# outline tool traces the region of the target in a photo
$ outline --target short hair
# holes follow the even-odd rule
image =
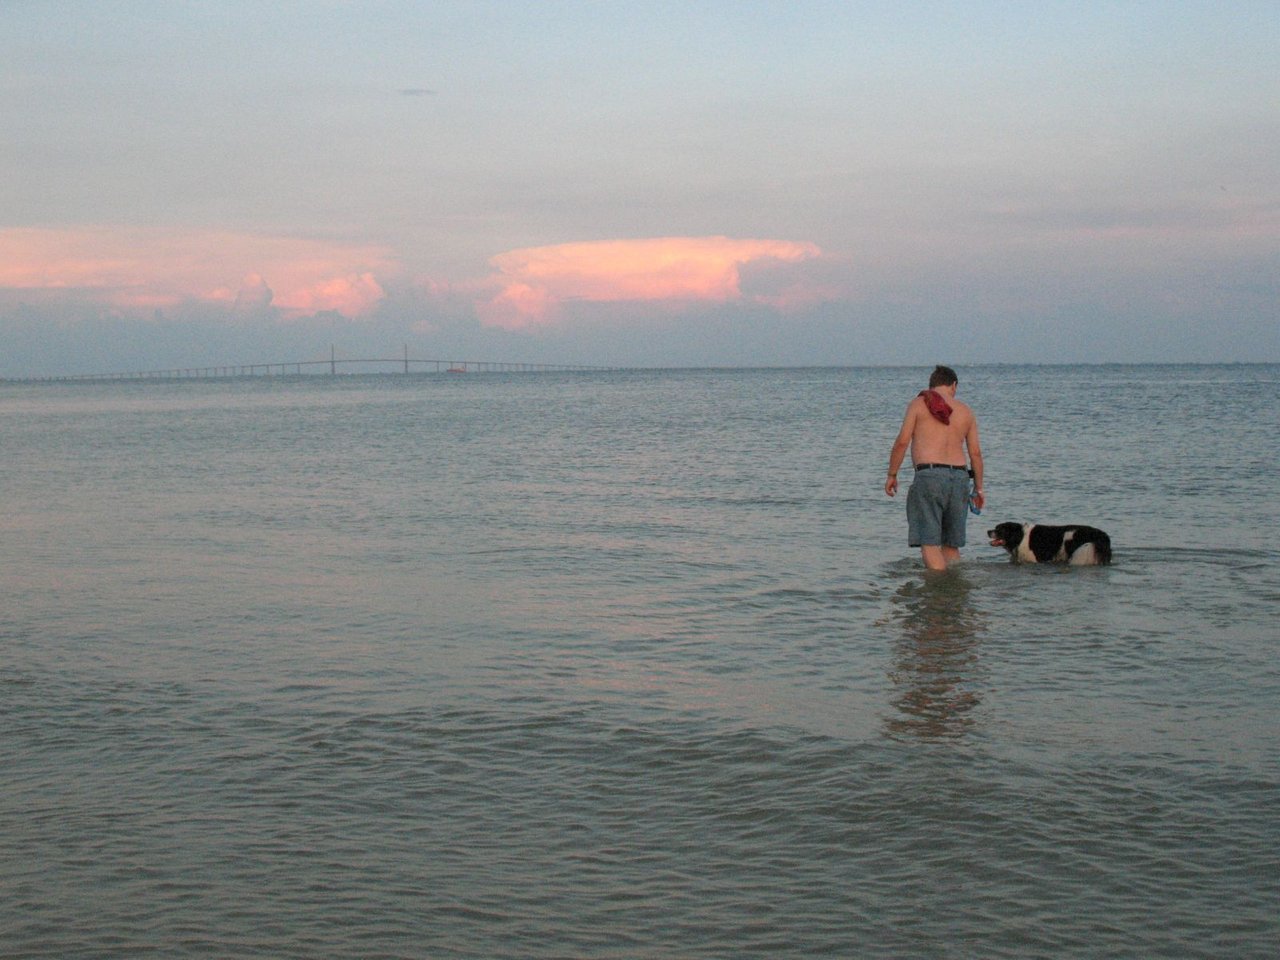
[[[929,382],[929,387],[933,388],[950,385],[958,383],[958,376],[952,368],[942,365],[937,365],[930,377]]]

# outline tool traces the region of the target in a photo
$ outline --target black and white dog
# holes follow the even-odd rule
[[[1025,523],[1003,522],[988,532],[990,545],[1001,547],[1008,551],[1012,560],[1019,563],[1063,563],[1073,565],[1098,565],[1109,564],[1111,560],[1111,544],[1108,534],[1097,528],[1085,525],[1071,525],[1055,526]]]

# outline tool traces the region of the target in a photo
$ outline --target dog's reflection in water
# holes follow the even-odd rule
[[[959,737],[972,728],[981,697],[977,691],[977,644],[985,623],[972,601],[972,587],[960,568],[954,568],[904,584],[893,597],[894,610],[888,622],[898,628],[890,677],[897,691],[892,703],[897,712],[886,721],[891,735],[908,735],[928,739]]]

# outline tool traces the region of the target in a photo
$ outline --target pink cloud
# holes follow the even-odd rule
[[[561,304],[567,301],[611,302],[628,301],[730,301],[742,297],[740,270],[744,265],[759,261],[794,263],[821,255],[813,243],[760,239],[737,239],[718,237],[676,237],[575,243],[515,250],[495,256],[491,262],[498,272],[490,280],[500,291],[479,309],[486,324],[514,329],[553,320]]]
[[[361,316],[370,312],[385,295],[383,288],[371,272],[329,278],[313,285],[289,290],[275,300],[276,304],[287,312],[295,314],[308,314],[323,311],[333,311],[349,317]]]
[[[63,291],[121,310],[150,310],[192,301],[219,302],[238,312],[272,307],[287,317],[332,310],[353,318],[369,312],[385,295],[379,278],[397,274],[399,264],[385,248],[310,239],[213,231],[112,227],[82,227],[61,229],[0,229],[0,289],[52,293]]]
[[[255,273],[245,277],[235,297],[234,310],[238,313],[252,313],[264,310],[270,306],[274,296],[273,292],[260,275]]]

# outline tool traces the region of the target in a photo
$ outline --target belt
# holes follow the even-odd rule
[[[956,465],[940,463],[926,463],[913,466],[916,472],[933,469],[944,469],[964,471],[968,470],[967,466],[961,465]]]

